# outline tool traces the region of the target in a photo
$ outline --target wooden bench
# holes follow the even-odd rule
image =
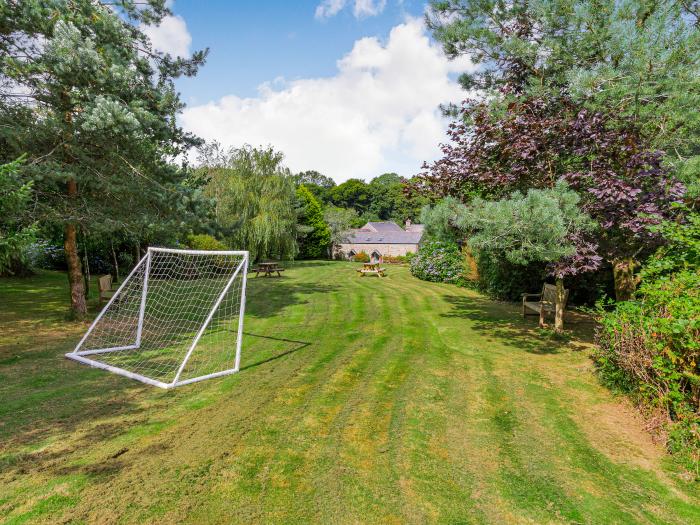
[[[113,281],[111,275],[105,275],[98,278],[99,303],[101,306],[104,302],[108,302],[115,293],[117,291],[112,288]]]
[[[522,294],[522,313],[523,317],[530,315],[539,315],[540,319],[540,326],[544,326],[544,320],[547,313],[555,314],[556,297],[557,293],[555,285],[549,284],[544,284],[541,294]],[[564,296],[562,310],[565,309],[569,294],[569,290],[564,290]]]

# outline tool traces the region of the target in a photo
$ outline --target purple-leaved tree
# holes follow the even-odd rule
[[[661,241],[660,235],[647,227],[676,217],[680,210],[673,205],[682,201],[686,188],[664,168],[664,152],[652,150],[632,120],[611,114],[603,114],[578,107],[565,94],[557,97],[524,97],[501,106],[481,102],[465,101],[460,117],[448,130],[450,143],[441,145],[443,157],[425,167],[412,190],[440,196],[453,195],[466,202],[477,196],[488,198],[503,198],[514,190],[525,191],[531,188],[551,188],[561,177],[581,195],[580,207],[600,225],[595,231],[573,241],[577,248],[576,255],[561,261],[552,270],[554,274],[570,275],[580,272],[602,256],[612,264],[614,271],[616,299],[628,300],[636,287],[634,270],[639,260],[652,251]]]

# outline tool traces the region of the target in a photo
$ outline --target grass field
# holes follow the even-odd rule
[[[683,480],[658,445],[653,444],[631,408],[597,384],[587,355],[591,325],[571,325],[575,335],[568,341],[557,341],[536,330],[536,319],[521,320],[517,306],[494,303],[466,289],[414,280],[404,267],[390,267],[387,278],[358,278],[351,263],[310,262],[296,265],[279,279],[250,279],[241,374],[165,391],[63,359],[88,325],[65,322],[66,278],[59,273],[44,273],[28,280],[0,279],[0,521],[7,523],[222,523],[700,523],[698,488]]]

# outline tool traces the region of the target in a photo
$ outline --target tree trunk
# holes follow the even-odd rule
[[[565,294],[564,281],[560,278],[556,278],[556,291],[555,314],[555,332],[562,333],[564,329],[564,320]]]
[[[89,297],[90,285],[90,275],[89,258],[87,248],[87,244],[85,238],[84,231],[83,233],[84,248],[83,265],[84,287],[84,294],[86,298]]]
[[[71,311],[74,317],[78,319],[84,319],[87,314],[87,310],[84,284],[80,259],[78,251],[77,240],[77,228],[75,223],[71,222],[67,222],[64,227],[64,247],[68,271],[68,277],[70,290],[71,304]],[[68,182],[67,189],[69,198],[74,198],[77,194],[77,183],[71,178]]]
[[[110,240],[111,251],[112,253],[114,265],[115,273],[115,282],[119,282],[119,272],[118,261],[116,253],[113,244],[113,242],[114,241]]]
[[[617,301],[625,301],[630,300],[636,288],[637,280],[634,274],[634,270],[636,266],[636,261],[630,257],[613,260],[613,270],[615,293]]]

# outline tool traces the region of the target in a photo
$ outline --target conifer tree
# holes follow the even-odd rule
[[[169,220],[180,222],[191,208],[194,196],[181,185],[186,174],[168,161],[199,142],[178,127],[175,119],[182,106],[173,83],[176,77],[194,75],[206,57],[206,51],[194,52],[190,58],[173,57],[154,50],[139,24],[158,24],[169,12],[163,0],[100,2],[93,0],[12,0],[0,2],[0,95],[0,160],[6,162],[26,152],[27,160],[22,169],[23,175],[33,181],[37,205],[35,214],[42,224],[60,224],[63,232],[73,314],[79,318],[87,314],[83,276],[77,243],[78,231],[97,225],[115,230],[139,230],[157,222],[160,227]]]
[[[299,248],[299,258],[310,259],[320,258],[326,256],[331,243],[331,231],[324,218],[322,207],[311,192],[302,184],[297,189],[297,198],[299,202],[298,223],[301,227],[298,240]]]

